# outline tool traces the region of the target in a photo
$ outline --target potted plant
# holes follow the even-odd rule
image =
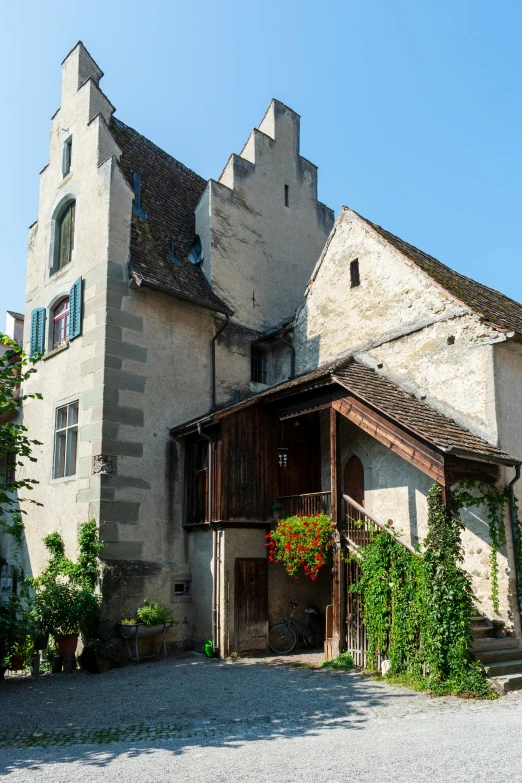
[[[65,658],[70,658],[75,654],[80,632],[89,630],[97,619],[99,608],[99,601],[96,595],[88,589],[74,584],[50,580],[38,584],[33,605],[34,611],[38,618],[39,626],[53,635],[59,655]]]
[[[507,634],[504,621],[500,620],[493,620],[492,622],[493,634],[493,638],[504,638]]]
[[[9,661],[9,669],[16,671],[23,670],[31,656],[33,649],[33,636],[27,635],[20,638],[11,649]]]
[[[143,604],[136,610],[136,618],[128,619],[122,619],[119,625],[121,635],[126,639],[133,638],[137,635],[140,638],[147,638],[163,632],[165,628],[170,627],[174,622],[170,614],[165,606],[159,602],[155,601],[144,600]]]
[[[295,577],[298,570],[302,567],[304,575],[308,577],[313,581],[317,579],[319,570],[325,565],[333,542],[333,532],[336,528],[330,515],[317,514],[313,517],[298,515],[278,520],[277,527],[271,532],[266,535],[269,556],[269,560],[283,563],[288,574]]]
[[[283,516],[283,510],[284,512],[283,506],[279,503],[274,503],[271,508],[272,514],[273,519],[278,520]]]

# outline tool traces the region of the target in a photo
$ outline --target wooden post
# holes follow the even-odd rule
[[[335,541],[332,550],[332,598],[333,610],[332,647],[331,651],[332,657],[336,657],[345,649],[346,639],[346,614],[345,567],[342,559],[341,526],[343,517],[344,501],[342,495],[341,457],[340,416],[332,406],[330,412],[330,450],[331,472],[331,508],[332,520],[336,524]]]

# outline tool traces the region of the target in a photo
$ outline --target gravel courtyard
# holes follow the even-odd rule
[[[268,658],[222,662],[191,655],[96,675],[77,672],[72,675],[43,676],[36,681],[7,680],[0,685],[1,727],[0,732],[0,775],[10,781],[88,781],[130,779],[200,783],[211,781],[344,781],[348,773],[356,781],[443,781],[522,780],[522,696],[515,692],[491,703],[444,698],[436,699],[354,673],[302,667],[319,660],[315,655],[296,656],[293,660]]]

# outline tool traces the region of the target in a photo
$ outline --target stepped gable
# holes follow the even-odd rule
[[[514,300],[495,290],[481,284],[451,269],[435,258],[413,246],[383,228],[360,215],[357,215],[383,238],[434,280],[438,284],[454,297],[462,302],[487,322],[504,330],[514,331],[522,335],[522,305]]]
[[[131,244],[129,268],[132,276],[137,283],[220,312],[228,312],[228,308],[214,292],[199,266],[188,261],[188,254],[195,240],[195,222],[194,211],[207,185],[206,181],[133,129],[113,117],[110,126],[112,134],[122,153],[119,163],[124,175],[132,188],[132,173],[140,174],[142,202],[147,218],[143,219],[133,213],[131,227]],[[175,241],[175,254],[179,264],[172,262],[171,247],[172,237]]]

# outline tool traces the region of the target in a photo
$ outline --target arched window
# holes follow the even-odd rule
[[[59,347],[68,338],[69,324],[69,315],[70,311],[69,306],[69,298],[67,297],[59,302],[53,311],[53,349]]]
[[[345,467],[344,476],[344,492],[361,506],[365,506],[364,497],[364,468],[360,459],[354,454],[348,461]]]
[[[57,231],[56,235],[57,241],[57,250],[55,258],[55,271],[61,269],[71,261],[74,244],[75,214],[75,202],[71,201],[66,207],[57,221]]]

